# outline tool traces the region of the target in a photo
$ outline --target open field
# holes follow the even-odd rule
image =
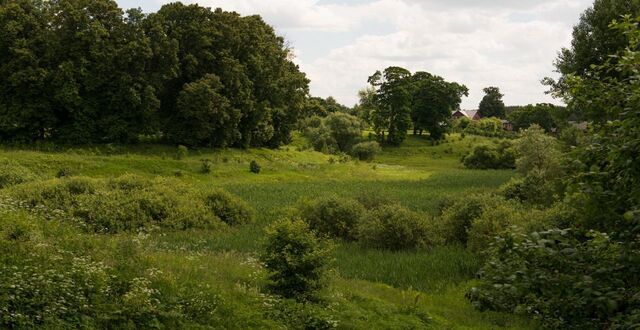
[[[43,220],[40,216],[16,210],[5,198],[0,213],[5,224],[28,223],[41,242],[99,260],[108,265],[119,265],[118,273],[158,272],[160,280],[153,284],[166,298],[188,291],[200,291],[219,303],[214,316],[218,328],[279,328],[284,322],[271,314],[268,299],[259,292],[264,284],[264,273],[254,256],[259,252],[264,227],[283,216],[301,199],[310,199],[329,194],[355,198],[367,193],[394,200],[414,210],[437,217],[440,203],[448,198],[465,196],[471,193],[494,190],[513,176],[515,172],[507,170],[480,171],[463,169],[459,160],[474,144],[483,142],[486,138],[452,135],[447,142],[433,147],[426,139],[412,137],[400,148],[385,149],[373,163],[356,162],[303,149],[303,140],[277,150],[260,149],[241,150],[190,150],[187,158],[175,159],[176,148],[152,145],[122,148],[109,146],[46,151],[44,147],[37,151],[6,147],[0,153],[0,161],[16,163],[30,170],[41,180],[53,180],[61,171],[73,177],[110,178],[131,174],[149,178],[164,177],[174,178],[199,191],[220,187],[242,198],[256,210],[256,220],[251,224],[207,230],[197,229],[178,231],[159,229],[142,232],[107,235],[89,234],[67,223]],[[478,312],[463,298],[481,264],[477,257],[463,248],[454,246],[415,252],[392,252],[367,249],[353,243],[338,244],[334,253],[335,271],[322,295],[333,319],[344,329],[375,328],[496,329],[500,328],[523,329],[531,327],[527,322],[512,315]],[[254,159],[263,167],[259,175],[249,173],[249,163]],[[211,173],[200,172],[203,158],[212,161]],[[0,190],[2,196],[10,195],[17,186]]]

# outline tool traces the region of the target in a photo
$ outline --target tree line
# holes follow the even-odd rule
[[[231,147],[265,146],[275,147],[288,141],[303,109],[308,91],[308,79],[291,60],[291,53],[284,39],[258,16],[242,17],[236,13],[177,2],[165,5],[157,12],[145,15],[138,9],[123,10],[112,0],[14,0],[0,2],[0,140],[28,142],[47,139],[63,142],[79,143],[136,142],[141,135],[161,136],[167,142],[194,146]]]

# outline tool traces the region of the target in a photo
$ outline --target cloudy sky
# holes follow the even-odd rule
[[[505,103],[513,105],[543,102],[558,102],[545,95],[540,80],[546,76],[553,76],[553,62],[559,49],[570,44],[572,27],[578,20],[580,14],[592,4],[593,0],[196,0],[186,0],[182,3],[198,3],[204,6],[238,12],[244,15],[259,14],[290,42],[295,51],[296,61],[311,80],[311,93],[315,96],[332,96],[348,106],[357,103],[357,91],[366,86],[367,78],[376,71],[391,66],[401,66],[414,71],[427,71],[469,86],[470,96],[463,101],[462,109],[476,108],[483,95],[482,88],[489,86],[499,86],[505,95]],[[147,12],[157,10],[162,4],[172,1],[154,0],[117,0],[123,8],[140,7]]]

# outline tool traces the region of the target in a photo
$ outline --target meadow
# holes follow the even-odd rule
[[[447,141],[434,145],[425,138],[412,136],[400,148],[385,148],[373,162],[362,162],[339,156],[322,154],[308,149],[300,136],[292,144],[276,149],[222,150],[198,149],[179,156],[176,148],[151,144],[122,147],[111,145],[93,147],[65,148],[46,145],[23,147],[2,147],[0,163],[18,166],[32,174],[31,181],[0,189],[0,216],[4,229],[2,240],[16,233],[15,227],[27,232],[37,249],[50,249],[88,258],[106,266],[111,273],[132,279],[148,279],[144,286],[159,303],[142,299],[130,308],[136,310],[148,305],[169,315],[172,309],[161,305],[182,306],[179,310],[190,315],[200,315],[190,309],[206,310],[205,316],[191,318],[176,326],[188,328],[260,329],[269,328],[299,328],[295,321],[282,315],[278,299],[264,293],[265,271],[256,258],[261,249],[265,226],[289,214],[299,201],[333,194],[343,197],[357,198],[371,196],[397,202],[429,217],[437,217],[442,204],[453,198],[463,198],[473,193],[494,191],[516,174],[511,170],[469,170],[460,165],[460,159],[476,144],[487,142],[488,138],[453,134]],[[475,310],[464,297],[482,263],[478,256],[459,246],[434,247],[429,250],[395,252],[366,248],[356,243],[335,243],[333,267],[326,289],[322,292],[323,313],[341,329],[421,329],[528,329],[536,325],[513,315]],[[203,229],[170,230],[162,227],[110,234],[88,232],[78,225],[47,214],[55,214],[56,210],[26,210],[14,197],[16,191],[35,182],[58,182],[74,178],[89,178],[93,180],[111,180],[126,175],[150,179],[167,178],[196,191],[221,188],[241,198],[255,210],[255,219],[252,223]],[[263,169],[259,174],[250,173],[250,161],[257,161]],[[202,171],[205,162],[211,167],[208,171]]]

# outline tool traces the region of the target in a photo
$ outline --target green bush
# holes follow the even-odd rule
[[[326,118],[322,118],[315,116],[311,117],[304,122],[305,127],[304,134],[316,151],[328,153],[349,152],[353,146],[362,135],[362,123],[357,117],[344,113],[330,113]]]
[[[468,134],[484,136],[491,137],[499,137],[504,135],[504,131],[501,120],[497,118],[484,118],[482,119],[469,121],[463,131],[464,133]]]
[[[552,205],[558,198],[561,192],[561,188],[557,182],[548,180],[539,172],[535,171],[530,173],[525,177],[513,178],[507,183],[500,187],[500,192],[506,199],[518,201],[522,203],[547,207]]]
[[[176,154],[175,156],[177,160],[181,160],[187,157],[188,157],[189,151],[187,147],[182,145],[179,145],[176,150]]]
[[[238,197],[220,189],[217,189],[205,195],[205,203],[208,209],[217,217],[224,222],[230,225],[238,225],[250,223],[253,221],[254,215],[253,209],[244,201]]]
[[[34,173],[27,168],[20,165],[16,163],[6,160],[0,160],[0,189],[2,189],[11,186],[28,182],[35,180],[37,177]]]
[[[259,174],[261,171],[261,166],[256,162],[258,161],[252,160],[250,163],[250,172],[254,173],[255,174]]]
[[[328,196],[330,197],[321,198],[312,202],[303,203],[300,207],[301,216],[309,225],[311,229],[322,235],[334,238],[338,238],[350,241],[357,239],[357,225],[365,211],[363,206],[356,201],[335,196]]]
[[[302,329],[325,330],[336,329],[339,323],[333,318],[328,310],[316,304],[300,303],[287,299],[283,299],[278,301],[271,309],[268,314],[271,318],[278,320],[294,329]]]
[[[485,207],[479,217],[472,221],[467,232],[468,235],[467,246],[471,251],[478,252],[484,251],[494,240],[497,236],[513,225],[519,224],[527,219],[525,213],[519,204],[505,201],[502,203],[497,203],[489,207]]]
[[[470,227],[474,220],[480,217],[486,208],[491,208],[500,203],[500,201],[494,197],[487,195],[472,195],[453,201],[446,201],[447,205],[443,208],[442,214],[438,222],[439,234],[439,238],[446,244],[456,244],[467,245],[468,233]]]
[[[462,161],[465,167],[472,169],[510,169],[515,168],[515,155],[508,143],[502,143],[496,146],[494,145],[478,145],[467,155],[463,157]]]
[[[204,174],[208,174],[211,173],[212,164],[211,160],[207,159],[203,159],[202,161],[201,159],[201,165],[200,172]]]
[[[381,150],[379,143],[374,141],[369,142],[364,142],[354,145],[351,151],[352,155],[362,161],[372,161],[375,157]]]
[[[192,228],[214,228],[220,225],[221,218],[214,213],[201,195],[187,186],[175,180],[150,180],[128,175],[120,178],[107,180],[96,180],[79,177],[67,179],[58,179],[30,184],[22,186],[12,192],[12,196],[22,201],[35,211],[46,215],[56,214],[53,210],[62,212],[61,218],[71,218],[77,220],[88,230],[101,233],[116,233],[124,231],[130,231],[157,226],[166,228],[182,230]],[[238,210],[239,201],[232,199],[225,199],[217,204],[219,210],[225,201],[231,204],[225,209]]]
[[[410,250],[428,247],[432,244],[432,232],[430,224],[424,215],[409,210],[399,205],[386,205],[366,213],[358,227],[358,239],[366,246],[380,249],[393,250]]]
[[[481,284],[466,295],[478,309],[485,310],[495,310],[526,314],[541,321],[543,326],[550,329],[632,329],[640,317],[640,301],[637,289],[630,285],[635,282],[636,273],[625,264],[626,256],[620,244],[605,234],[594,232],[584,235],[576,231],[555,229],[526,235],[518,232],[507,232],[492,245],[489,251],[490,258],[481,272]]]
[[[318,292],[323,286],[323,279],[330,260],[330,249],[321,242],[304,221],[287,219],[273,224],[266,229],[266,241],[260,259],[270,273],[270,283],[269,287],[273,293],[286,298],[294,298],[299,301],[305,301],[316,298]]]

